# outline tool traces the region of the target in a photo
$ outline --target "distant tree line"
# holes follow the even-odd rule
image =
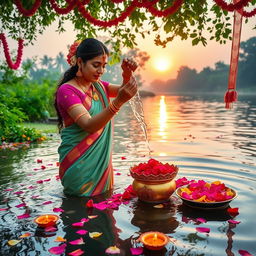
[[[194,69],[192,69],[187,66],[181,66],[178,71],[176,79],[170,79],[165,82],[155,80],[152,84],[152,88],[161,88],[161,92],[179,93],[183,93],[216,92],[216,93],[225,91],[227,87],[228,81],[229,69],[229,65],[228,65],[221,61],[215,63],[215,68],[206,67],[200,72],[198,72]],[[237,86],[237,90],[244,92],[255,93],[256,85],[256,77],[255,73],[256,69],[256,37],[252,37],[246,41],[241,43],[240,48],[239,65],[238,69]]]

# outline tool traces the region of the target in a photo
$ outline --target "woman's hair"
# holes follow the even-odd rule
[[[84,63],[98,56],[106,54],[109,55],[109,52],[106,46],[101,42],[96,39],[92,38],[86,38],[81,42],[77,48],[76,54],[76,58],[80,57]],[[78,66],[77,64],[75,65],[70,67],[64,74],[57,86],[57,89],[55,93],[55,100],[54,105],[56,110],[58,121],[58,126],[59,132],[63,127],[63,120],[57,105],[57,93],[58,89],[61,85],[74,78],[75,77],[78,70]]]

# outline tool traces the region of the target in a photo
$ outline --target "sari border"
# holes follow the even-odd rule
[[[96,132],[86,137],[75,147],[66,155],[62,162],[60,162],[59,170],[59,174],[61,180],[62,179],[66,171],[73,163],[79,159],[90,146],[92,146],[101,135],[103,131],[104,127]]]

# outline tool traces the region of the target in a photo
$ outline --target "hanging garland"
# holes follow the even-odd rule
[[[22,5],[21,0],[14,0],[14,2],[16,5],[20,13],[21,13],[25,16],[33,16],[38,9],[41,5],[41,0],[36,0],[34,4],[30,10],[25,9]]]
[[[135,8],[146,8],[149,12],[155,16],[160,17],[165,17],[170,15],[176,12],[180,8],[183,3],[183,0],[175,0],[171,6],[164,10],[159,10],[154,6],[160,0],[133,0],[130,4],[119,16],[107,21],[97,19],[90,14],[84,6],[88,4],[92,1],[90,0],[66,0],[66,7],[59,7],[55,0],[49,0],[50,3],[55,12],[62,15],[68,14],[70,12],[76,7],[83,17],[91,23],[96,26],[105,27],[109,27],[114,26],[123,21],[133,12]],[[214,0],[217,5],[223,9],[231,12],[236,10],[243,16],[248,18],[256,15],[256,7],[254,10],[247,12],[242,9],[252,0],[237,0],[229,4],[224,1],[226,0]],[[22,54],[23,44],[23,40],[19,38],[18,45],[18,53],[17,58],[15,63],[12,63],[10,56],[7,42],[4,34],[2,33],[0,38],[3,43],[5,55],[9,68],[17,69],[20,65]],[[25,16],[33,16],[41,5],[43,0],[35,0],[33,6],[28,10],[24,8],[22,4],[22,0],[14,0],[14,4],[16,5],[19,12]],[[114,3],[122,3],[126,0],[110,0]]]
[[[232,3],[228,4],[223,0],[214,0],[216,4],[222,8],[224,10],[232,12],[235,10],[237,10],[241,9],[246,6],[247,6],[247,4],[252,0],[241,0],[235,3]]]
[[[178,0],[174,1],[173,5],[169,7],[165,10],[161,11],[157,9],[152,6],[148,6],[147,8],[154,16],[161,17],[165,17],[170,15],[174,13],[180,8],[183,3],[183,0]]]
[[[55,0],[49,0],[50,3],[52,7],[55,11],[56,13],[64,15],[69,13],[72,9],[73,10],[76,4],[76,1],[74,0],[66,0],[67,4],[68,3],[66,7],[62,8],[58,6]]]
[[[15,70],[18,69],[21,63],[23,52],[23,44],[24,40],[23,39],[19,39],[18,41],[18,45],[17,56],[15,63],[12,62],[9,50],[8,44],[6,40],[5,34],[4,33],[0,33],[0,40],[1,40],[3,44],[4,52],[7,63],[10,68]]]
[[[95,18],[86,10],[84,6],[80,1],[81,0],[76,0],[78,10],[82,15],[85,18],[91,23],[94,25],[104,27],[108,27],[116,25],[119,23],[124,21],[132,12],[137,6],[138,2],[138,0],[133,0],[130,5],[126,8],[126,10],[122,12],[120,16],[111,20],[107,21],[105,21],[99,20]]]
[[[249,12],[243,10],[242,13],[241,11],[242,16],[249,18],[255,16],[256,14],[256,7],[255,9]]]

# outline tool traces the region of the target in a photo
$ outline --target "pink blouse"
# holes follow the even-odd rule
[[[63,119],[65,126],[67,126],[73,123],[75,121],[69,116],[68,111],[70,107],[76,104],[83,104],[87,96],[88,95],[84,93],[79,90],[73,86],[65,83],[60,86],[57,91],[57,101],[58,109]],[[100,81],[104,86],[108,95],[107,96],[109,95],[108,90],[109,83],[105,81]]]

